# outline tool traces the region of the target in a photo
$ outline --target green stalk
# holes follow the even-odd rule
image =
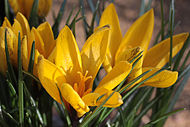
[[[19,99],[19,122],[21,127],[24,126],[24,107],[23,92],[23,88],[22,73],[22,67],[21,52],[21,45],[20,34],[19,32],[18,39],[18,85]]]
[[[165,28],[164,19],[164,11],[163,4],[163,0],[160,0],[161,10],[161,41],[164,40],[164,26]]]
[[[170,23],[169,28],[170,26],[169,30],[170,38],[170,51],[169,64],[170,69],[172,70],[171,65],[172,67],[172,56],[173,42],[173,35],[174,21],[174,0],[171,1],[170,10]]]

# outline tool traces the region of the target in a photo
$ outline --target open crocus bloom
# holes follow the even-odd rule
[[[109,27],[105,26],[101,28],[91,35],[87,40],[80,53],[74,37],[70,29],[66,25],[61,31],[56,41],[55,56],[54,60],[54,64],[41,56],[38,57],[38,76],[43,86],[52,98],[56,100],[57,102],[61,103],[58,87],[60,89],[62,97],[68,109],[69,104],[75,109],[79,117],[83,116],[86,112],[90,111],[88,106],[97,106],[101,104],[113,91],[112,91],[129,73],[131,69],[131,65],[126,61],[122,61],[117,64],[102,80],[96,89],[92,93],[92,88],[94,80],[101,65],[105,57],[108,45]],[[119,106],[123,103],[121,95],[116,91],[111,97],[105,104],[104,106],[109,107],[115,107]],[[98,100],[98,98],[103,95],[105,96]]]
[[[55,42],[52,30],[50,25],[46,22],[40,25],[37,29],[33,27],[31,31],[27,20],[21,13],[17,13],[17,15],[15,19],[13,24],[12,26],[6,17],[3,23],[3,24],[0,28],[0,37],[1,35],[0,44],[1,51],[0,56],[0,63],[1,61],[0,68],[0,72],[5,73],[7,69],[6,59],[5,54],[5,42],[4,44],[5,36],[5,29],[7,32],[7,42],[11,61],[14,67],[17,67],[18,38],[19,31],[20,32],[21,42],[22,62],[24,70],[28,70],[28,66],[29,62],[31,49],[33,41],[35,41],[35,49],[36,49],[35,53],[34,70],[34,74],[36,74],[36,69],[37,57],[39,53],[43,55],[46,58],[48,58],[53,50],[55,46]]]
[[[166,39],[148,50],[148,48],[151,38],[153,30],[154,22],[154,14],[152,9],[143,15],[134,22],[127,32],[123,38],[121,32],[118,17],[114,5],[110,4],[103,12],[101,17],[99,27],[109,24],[111,28],[110,33],[110,43],[106,57],[106,58],[103,64],[106,71],[110,72],[117,63],[121,61],[128,61],[132,60],[136,55],[142,51],[144,51],[143,54],[144,55],[134,68],[128,78],[128,82],[132,80],[144,72],[148,69],[154,70],[150,72],[149,75],[144,76],[143,79],[152,74],[157,70],[165,65],[169,61],[170,47],[170,39]],[[164,87],[168,87],[175,83],[178,76],[178,72],[174,72],[165,70],[160,73],[149,80],[142,85],[146,85],[150,86],[163,88]],[[184,33],[173,36],[173,56],[175,56],[182,47],[184,43],[188,36],[188,33]]]
[[[20,12],[28,18],[29,18],[32,8],[34,0],[9,0],[9,3],[13,10],[15,14],[18,12]],[[39,0],[38,7],[38,15],[42,17],[45,17],[48,13],[52,5],[52,0]]]

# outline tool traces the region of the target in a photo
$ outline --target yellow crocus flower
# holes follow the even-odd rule
[[[35,50],[36,48],[35,54],[34,69],[34,73],[36,76],[36,68],[37,58],[40,52],[45,58],[48,58],[53,50],[55,46],[55,42],[52,30],[50,24],[47,22],[44,23],[39,25],[37,29],[33,27],[31,31],[27,20],[21,13],[17,13],[16,17],[14,20],[14,22],[12,26],[6,17],[3,23],[3,24],[0,28],[0,52],[1,50],[0,57],[0,62],[1,60],[0,68],[0,72],[4,74],[6,73],[7,67],[5,53],[5,42],[4,44],[5,37],[4,39],[5,34],[5,30],[7,30],[7,40],[10,57],[12,63],[14,67],[17,67],[18,38],[18,34],[20,31],[21,43],[21,48],[22,62],[24,70],[28,70],[28,66],[29,62],[31,49],[33,41],[35,41]]]
[[[34,0],[9,0],[9,3],[13,10],[15,14],[18,12],[20,12],[28,18],[29,18],[33,4]],[[38,7],[38,15],[41,17],[45,17],[48,13],[52,5],[52,0],[39,0]]]
[[[153,9],[147,12],[135,21],[122,38],[122,36],[120,28],[119,23],[118,17],[115,9],[114,4],[110,4],[103,12],[101,17],[99,27],[109,24],[111,28],[110,33],[110,43],[106,57],[106,58],[103,64],[106,71],[110,72],[114,66],[116,66],[118,62],[123,61],[129,61],[133,59],[140,51],[144,51],[143,54],[144,55],[141,59],[137,64],[129,76],[127,81],[130,81],[149,69],[153,69],[150,73],[142,78],[142,79],[146,78],[161,68],[169,61],[170,47],[170,40],[169,38],[161,42],[148,50],[148,48],[151,38],[153,30],[154,24],[154,14]],[[148,86],[158,87],[162,88],[170,86],[176,82],[178,76],[178,72],[165,70],[160,73],[144,83],[143,86],[147,85]],[[189,34],[187,33],[183,33],[173,36],[173,57],[179,52],[183,45]]]
[[[101,28],[90,36],[87,40],[80,52],[75,39],[70,29],[66,26],[61,30],[56,42],[56,44],[54,60],[54,64],[41,56],[38,57],[38,65],[37,63],[38,71],[38,76],[43,86],[52,98],[56,100],[57,102],[61,103],[58,87],[60,89],[63,100],[68,110],[69,108],[68,104],[70,104],[76,111],[79,117],[83,116],[86,112],[90,111],[88,106],[96,106],[100,105],[103,100],[109,96],[113,91],[112,91],[129,73],[131,69],[131,64],[126,61],[122,61],[117,64],[101,81],[97,88],[92,93],[92,88],[94,80],[101,65],[105,57],[108,45],[109,28],[105,26],[105,27]],[[107,102],[104,106],[107,107],[115,107],[119,106],[123,103],[121,95],[116,91]],[[97,99],[104,94],[104,96],[99,100]]]

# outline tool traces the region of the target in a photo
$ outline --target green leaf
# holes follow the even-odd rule
[[[55,38],[57,38],[59,31],[59,26],[61,21],[64,14],[64,11],[66,3],[67,0],[64,0],[62,3],[61,7],[57,16],[56,21],[55,19],[54,24],[52,28],[54,35]]]
[[[11,62],[8,49],[7,40],[7,28],[5,31],[5,47],[6,59],[8,68],[8,72],[10,76],[11,82],[15,87],[17,84],[16,76],[15,75],[12,64],[11,63]]]
[[[188,71],[186,75],[184,77],[181,83],[180,82],[180,86],[179,84],[178,86],[173,97],[172,98],[170,103],[168,107],[168,110],[166,111],[171,111],[176,103],[185,86],[185,85],[189,84],[187,82],[190,76],[190,71]]]
[[[164,21],[165,23],[164,18],[164,13],[163,0],[160,0],[161,10],[161,41],[165,39],[164,36],[164,30],[165,26]]]
[[[2,109],[2,113],[4,117],[8,118],[10,121],[11,122],[15,123],[13,124],[17,126],[19,125],[19,124],[15,118],[14,120],[14,117],[9,113]],[[8,124],[7,122],[6,124]]]
[[[180,71],[184,70],[184,68],[190,56],[190,51],[189,51],[185,58],[185,59],[180,69]]]
[[[24,91],[27,98],[27,101],[28,99],[31,105],[35,111],[38,119],[43,126],[44,124],[44,122],[41,114],[37,106],[37,105],[34,100],[27,88],[25,82],[24,85]]]
[[[171,115],[172,115],[180,111],[186,110],[183,108],[179,109],[178,109],[171,112],[167,113],[163,115],[157,119],[153,121],[151,121],[142,127],[149,127],[159,122],[159,121],[164,119]]]
[[[31,11],[30,15],[29,20],[30,27],[34,27],[32,26],[37,27],[39,25],[38,22],[39,18],[38,20],[38,12],[39,0],[34,0]]]
[[[157,97],[153,99],[147,104],[146,105],[135,118],[134,123],[136,123],[141,120],[141,119],[153,106],[154,105],[156,104],[159,99],[160,99],[162,95],[158,96]]]
[[[10,19],[9,12],[9,7],[8,0],[4,0],[4,2],[5,6],[4,4],[5,10],[5,14],[8,19]]]
[[[174,17],[175,11],[174,4],[174,0],[172,0],[170,6],[169,22],[169,28],[170,42],[170,50],[169,65],[169,66],[171,70],[172,62],[172,57],[173,43],[173,37],[174,23]]]
[[[20,126],[24,126],[24,102],[23,97],[24,99],[23,94],[23,80],[22,71],[22,67],[21,52],[21,45],[20,34],[19,32],[18,39],[18,89],[19,95],[18,93],[19,98],[18,102],[19,100],[19,122]]]

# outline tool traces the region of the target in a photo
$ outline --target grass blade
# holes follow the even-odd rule
[[[15,87],[17,84],[16,76],[15,75],[12,64],[11,63],[10,57],[8,49],[7,38],[7,28],[5,31],[5,47],[6,59],[8,68],[8,72],[10,76],[12,84],[14,84]]]
[[[21,43],[20,34],[19,32],[18,39],[18,86],[19,90],[18,88],[19,95],[18,93],[19,97],[19,122],[21,127],[24,126],[24,102],[23,97],[24,99],[23,94],[23,80],[22,71],[22,67],[21,52]]]
[[[171,112],[165,114],[157,119],[153,121],[151,121],[142,127],[149,127],[159,122],[159,121],[164,119],[171,115],[172,115],[180,111],[186,110],[183,108],[179,109],[178,109]]]
[[[30,15],[29,20],[30,27],[34,26],[37,27],[38,25],[38,10],[39,4],[39,0],[34,0],[31,11]]]
[[[64,14],[64,11],[66,3],[67,0],[64,0],[62,3],[61,7],[58,14],[56,19],[52,28],[54,35],[55,39],[57,37],[59,32],[58,33],[59,29],[58,31],[60,23]]]
[[[174,0],[171,1],[170,9],[169,24],[169,28],[170,42],[170,50],[169,65],[169,66],[171,70],[172,62],[172,57],[173,43],[173,37],[174,23],[174,13],[175,15],[174,8]]]

